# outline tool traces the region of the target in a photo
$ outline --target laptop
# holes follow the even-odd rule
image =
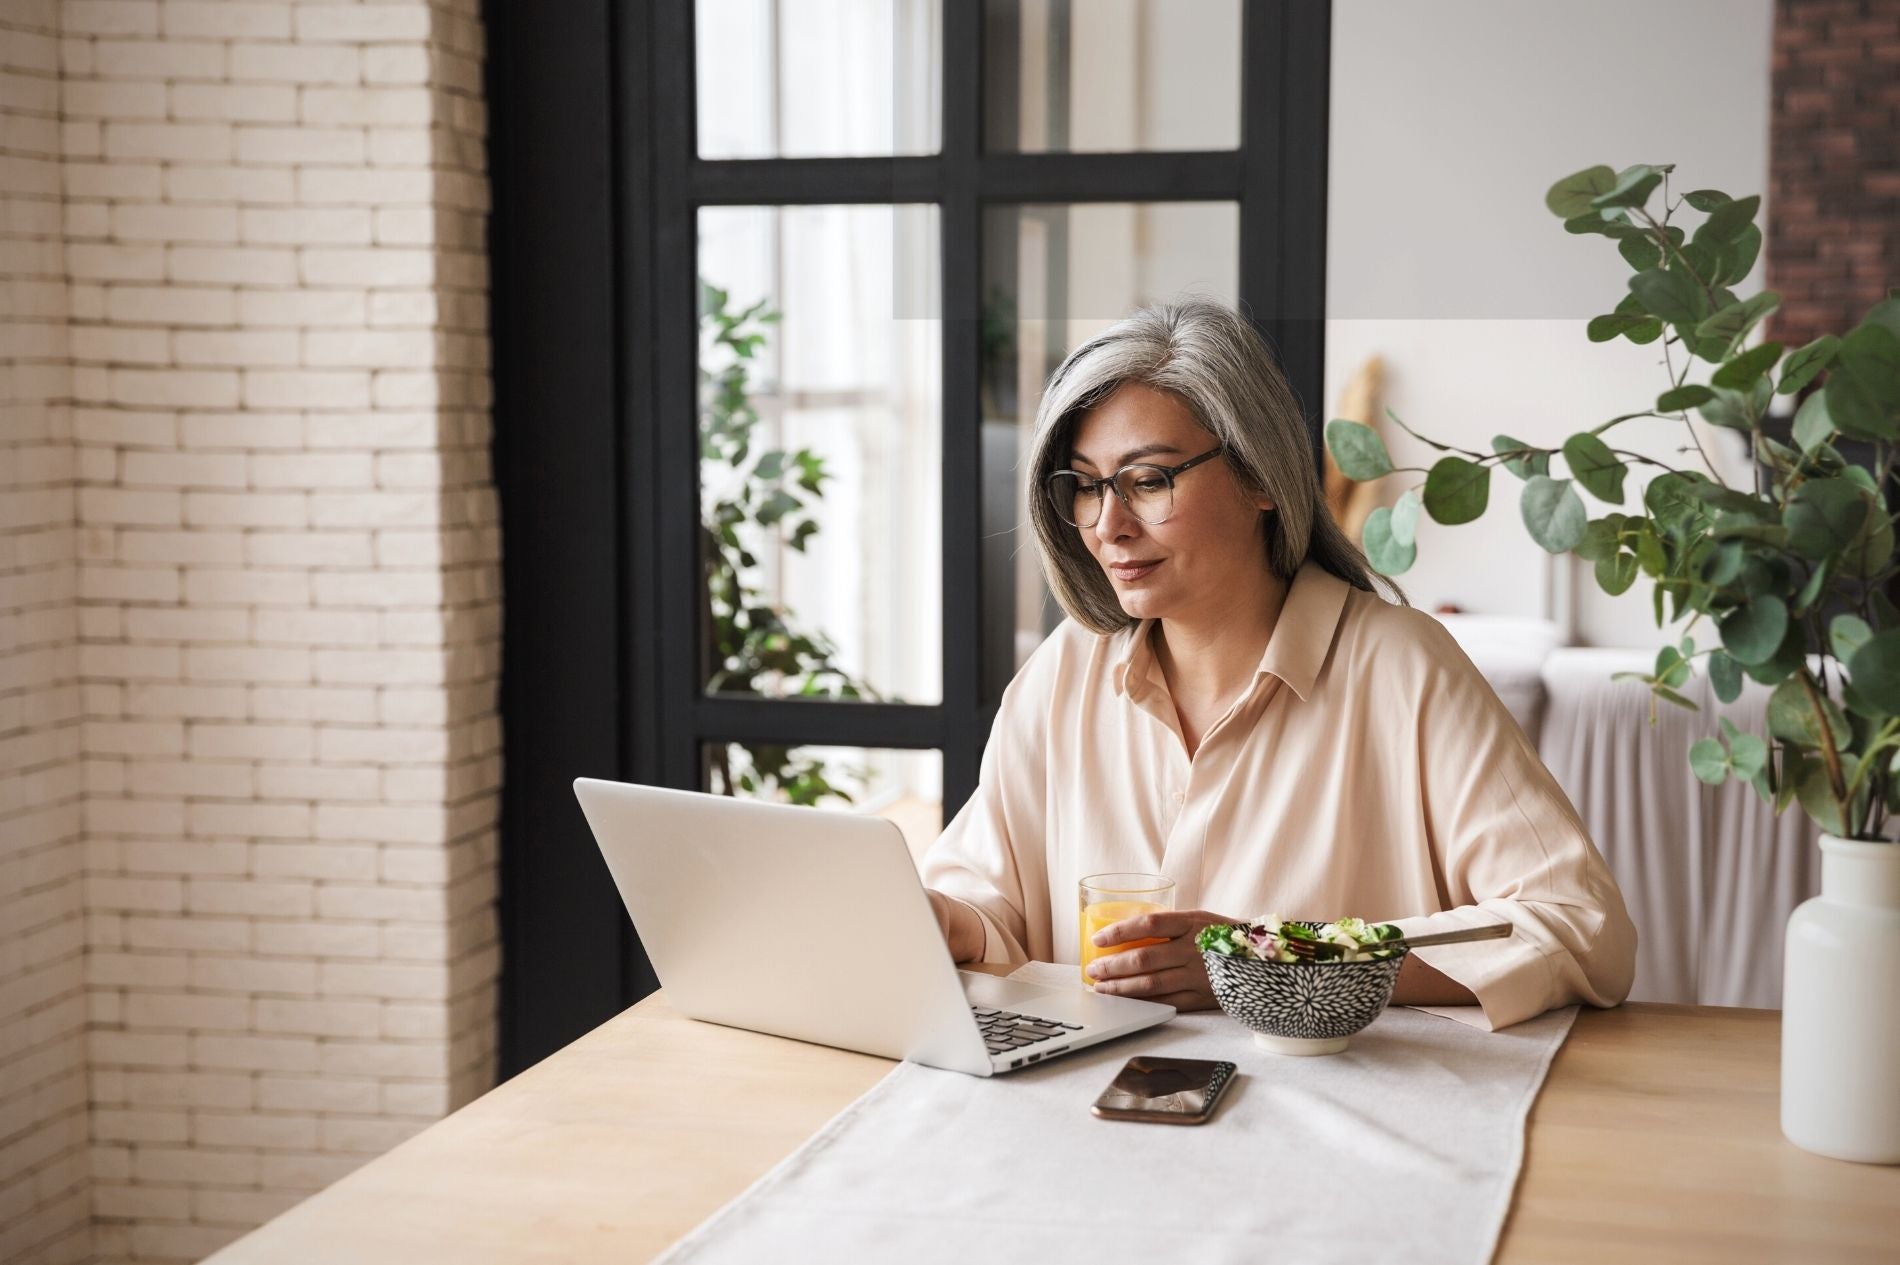
[[[1097,994],[1084,987],[1058,988],[956,969],[900,830],[882,818],[581,778],[575,793],[670,1005],[691,1018],[982,1076],[1011,1071],[1164,1022],[1176,1013],[1171,1005]]]

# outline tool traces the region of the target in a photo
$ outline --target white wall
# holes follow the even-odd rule
[[[0,1261],[193,1262],[412,1134],[494,1083],[499,530],[487,462],[489,430],[482,43],[477,0],[208,4],[187,0],[5,0],[0,3]]]
[[[92,1252],[89,1228],[84,889],[75,552],[76,538],[67,270],[62,234],[58,0],[10,0],[0,7],[0,1261],[62,1262],[85,1259]]]
[[[1387,363],[1386,405],[1421,434],[1483,451],[1499,431],[1555,447],[1568,435],[1647,405],[1666,385],[1660,345],[1590,344],[1583,327],[1622,297],[1629,270],[1606,237],[1568,235],[1542,202],[1552,182],[1589,164],[1676,163],[1670,195],[1710,186],[1740,196],[1767,191],[1772,0],[1603,0],[1583,7],[1542,0],[1437,0],[1430,4],[1334,0],[1329,176],[1326,417],[1353,371],[1372,353]],[[1485,517],[1465,527],[1421,526],[1418,564],[1400,581],[1422,607],[1450,601],[1475,612],[1550,615],[1564,582],[1574,585],[1577,639],[1591,644],[1655,644],[1646,584],[1612,600],[1571,560],[1551,561],[1523,532],[1513,477],[1498,473]],[[1653,421],[1619,426],[1616,445],[1675,463],[1686,438],[1682,426]],[[1399,464],[1429,466],[1433,454],[1386,425]],[[1684,205],[1672,221],[1692,230],[1702,217]],[[1738,294],[1761,288],[1760,263]],[[1594,517],[1610,509],[1585,497]],[[1390,498],[1411,484],[1394,479]]]

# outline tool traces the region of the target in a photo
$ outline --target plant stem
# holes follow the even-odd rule
[[[1850,799],[1857,793],[1862,782],[1868,775],[1873,763],[1873,757],[1885,747],[1891,745],[1900,745],[1893,740],[1900,735],[1900,717],[1893,717],[1886,721],[1870,743],[1853,778],[1846,787],[1846,792]]]
[[[1408,426],[1388,407],[1385,411],[1387,416],[1404,431],[1418,441],[1440,451],[1450,451],[1480,461],[1491,455],[1460,448],[1430,440],[1414,431]]]
[[[1665,254],[1674,254],[1676,258],[1682,262],[1684,271],[1701,287],[1712,312],[1716,306],[1712,287],[1695,272],[1682,252],[1668,235],[1664,226],[1660,224],[1643,208],[1635,208],[1636,212],[1654,229]],[[1685,364],[1685,375],[1688,368]]]
[[[1817,721],[1817,729],[1820,735],[1824,763],[1828,773],[1830,790],[1839,807],[1840,819],[1844,830],[1849,829],[1848,818],[1851,800],[1847,792],[1839,755],[1835,743],[1829,716],[1809,670],[1804,664],[1798,675]]]
[[[1656,466],[1661,469],[1673,474],[1682,474],[1683,472],[1665,463],[1638,453],[1617,449],[1610,449],[1613,454],[1634,461]]]

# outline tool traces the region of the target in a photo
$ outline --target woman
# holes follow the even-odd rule
[[[1046,577],[1069,618],[1037,649],[1005,692],[983,759],[978,790],[925,855],[923,876],[956,961],[1078,961],[1077,880],[1100,871],[1160,872],[1175,880],[1177,911],[1129,918],[1098,933],[1099,946],[1164,938],[1093,962],[1097,990],[1198,1009],[1215,1004],[1193,937],[1207,923],[1249,921],[1265,913],[1320,920],[1349,915],[1396,923],[1410,935],[1509,920],[1511,938],[1419,950],[1406,957],[1393,997],[1399,1004],[1477,1007],[1453,1014],[1494,1030],[1572,1001],[1612,1007],[1628,995],[1636,935],[1614,881],[1570,805],[1504,706],[1437,620],[1377,595],[1366,562],[1326,511],[1302,414],[1264,342],[1234,311],[1198,298],[1141,310],[1073,351],[1050,381],[1037,420],[1028,500]]]

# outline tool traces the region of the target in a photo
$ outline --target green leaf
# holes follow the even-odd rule
[[[1774,686],[1802,669],[1806,662],[1807,640],[1804,626],[1798,621],[1790,619],[1786,633],[1781,643],[1767,661],[1759,664],[1744,664],[1743,669],[1748,676],[1765,685]]]
[[[1700,710],[1697,704],[1674,690],[1662,685],[1657,685],[1652,688],[1653,694],[1657,697],[1691,711]]]
[[[1621,548],[1620,533],[1628,517],[1618,513],[1612,513],[1589,522],[1582,537],[1574,548],[1575,555],[1587,561],[1599,561],[1613,556]]]
[[[1699,405],[1716,398],[1715,392],[1707,386],[1698,384],[1689,384],[1668,391],[1659,396],[1656,402],[1655,411],[1662,413],[1678,411]]]
[[[1724,703],[1731,703],[1740,695],[1742,684],[1742,672],[1739,664],[1724,651],[1718,650],[1711,653],[1708,660],[1708,669],[1712,686],[1717,698]]]
[[[1774,504],[1762,498],[1711,482],[1694,483],[1684,489],[1684,494],[1697,501],[1724,511],[1769,520],[1778,517]]]
[[[1490,468],[1459,457],[1447,456],[1435,463],[1428,474],[1424,487],[1423,504],[1433,519],[1443,524],[1454,525],[1472,521],[1481,516],[1488,504]]]
[[[1845,664],[1874,635],[1871,627],[1861,617],[1848,613],[1843,613],[1835,617],[1829,624],[1829,636],[1830,646],[1836,659]]]
[[[1853,438],[1869,440],[1892,439],[1900,435],[1895,413],[1900,412],[1900,337],[1883,325],[1862,325],[1850,333],[1840,347],[1835,364],[1824,387],[1828,412],[1841,432]]]
[[[1696,489],[1707,482],[1706,477],[1689,472],[1670,472],[1652,479],[1644,490],[1643,501],[1659,525],[1673,528],[1704,512],[1697,499]]]
[[[1860,324],[1864,325],[1881,325],[1900,336],[1900,286],[1889,291],[1889,297],[1875,304]]]
[[[1793,424],[1793,437],[1803,452],[1810,452],[1832,439],[1837,429],[1827,409],[1825,391],[1816,391],[1808,396],[1797,409]]]
[[[1801,677],[1796,675],[1780,683],[1771,694],[1766,713],[1768,729],[1773,738],[1818,750],[1823,742],[1822,728]],[[1837,751],[1845,748],[1851,736],[1851,730],[1845,717],[1831,700],[1822,697],[1822,708]]]
[[[753,473],[757,478],[765,480],[775,480],[782,474],[786,455],[783,451],[774,449],[763,453],[754,466]]]
[[[1625,463],[1615,455],[1606,443],[1595,435],[1586,432],[1574,435],[1565,442],[1562,451],[1573,477],[1596,498],[1611,504],[1621,504],[1623,499],[1623,483],[1628,470]]]
[[[795,497],[781,490],[772,492],[755,515],[761,525],[770,526],[775,524],[787,514],[801,507],[801,502]]]
[[[1709,536],[1716,541],[1739,540],[1748,540],[1778,548],[1787,545],[1787,527],[1777,523],[1764,523],[1750,516],[1725,514],[1718,517],[1709,529]]]
[[[1783,364],[1781,377],[1776,389],[1778,394],[1792,394],[1808,384],[1818,373],[1829,366],[1841,345],[1841,339],[1833,334],[1825,334],[1791,354]]]
[[[1781,299],[1778,293],[1766,290],[1748,300],[1730,304],[1701,320],[1693,331],[1699,338],[1723,341],[1726,345],[1724,359],[1760,321],[1779,307]]]
[[[1699,780],[1712,785],[1721,785],[1729,775],[1729,758],[1721,742],[1713,738],[1704,738],[1694,742],[1689,751],[1689,758],[1692,771]]]
[[[1658,651],[1653,674],[1655,681],[1673,688],[1679,688],[1687,682],[1693,669],[1676,646],[1663,646]]]
[[[1798,617],[1805,616],[1821,596],[1830,573],[1831,561],[1823,561],[1813,568],[1794,601],[1791,613]]]
[[[1653,318],[1637,313],[1613,313],[1591,318],[1586,327],[1586,335],[1591,342],[1599,343],[1610,341],[1619,336],[1641,329],[1652,322]]]
[[[1520,501],[1521,516],[1532,539],[1548,552],[1554,554],[1568,552],[1582,540],[1588,520],[1586,511],[1571,482],[1538,475],[1528,480]]]
[[[1390,531],[1392,540],[1402,546],[1414,546],[1416,539],[1416,530],[1422,507],[1417,491],[1408,489],[1391,508]]]
[[[1593,199],[1616,188],[1617,175],[1609,166],[1598,165],[1583,170],[1561,179],[1551,186],[1546,195],[1546,206],[1559,217],[1568,221],[1596,210]]]
[[[1691,279],[1678,272],[1651,269],[1634,275],[1628,281],[1629,290],[1642,304],[1645,311],[1668,322],[1699,322],[1707,312],[1708,300],[1700,287]]]
[[[1632,268],[1640,271],[1657,268],[1662,260],[1661,249],[1651,237],[1631,235],[1618,242],[1619,252]]]
[[[1763,739],[1753,733],[1742,733],[1730,737],[1730,762],[1733,774],[1740,780],[1753,780],[1767,765],[1769,753],[1767,744]]]
[[[1836,836],[1843,836],[1847,834],[1839,802],[1834,799],[1825,763],[1819,759],[1803,760],[1801,776],[1795,787],[1795,793],[1804,810],[1823,831]]]
[[[1549,452],[1508,435],[1500,434],[1492,438],[1493,453],[1521,452],[1526,455],[1504,457],[1500,464],[1516,477],[1526,480],[1536,475],[1548,475]]]
[[[1783,348],[1781,343],[1769,341],[1752,348],[1724,364],[1712,377],[1711,381],[1715,386],[1746,390],[1759,377],[1775,364]]]
[[[1751,224],[1733,241],[1719,249],[1715,280],[1725,283],[1740,283],[1749,275],[1759,257],[1763,242],[1763,236],[1759,227]]]
[[[1602,211],[1590,210],[1584,214],[1566,219],[1563,225],[1566,232],[1576,235],[1590,234],[1619,237],[1627,234],[1631,226],[1604,219]]]
[[[1692,241],[1676,250],[1664,265],[1672,271],[1678,271],[1711,291],[1712,310],[1717,310],[1733,301],[1732,295],[1725,299],[1717,288],[1717,275],[1720,270],[1720,246],[1704,241]]]
[[[1667,172],[1672,169],[1673,164],[1654,165],[1648,164],[1635,164],[1618,173],[1612,187],[1590,199],[1590,205],[1600,210],[1615,207],[1642,207]]]
[[[1619,596],[1632,586],[1638,574],[1637,558],[1628,553],[1618,553],[1598,559],[1594,566],[1595,579],[1602,590],[1610,596]]]
[[[1860,488],[1845,478],[1809,479],[1798,487],[1790,497],[1783,516],[1789,548],[1801,556],[1818,562],[1849,546],[1860,533],[1868,511],[1868,504]]]
[[[1682,198],[1694,209],[1707,213],[1732,200],[1729,195],[1719,190],[1704,189],[1687,192]]]
[[[1416,545],[1412,543],[1401,544],[1395,539],[1392,527],[1392,509],[1381,506],[1372,511],[1365,522],[1363,534],[1367,557],[1376,571],[1388,576],[1401,574],[1410,568],[1416,560]]]
[[[1742,542],[1735,540],[1724,540],[1708,551],[1702,562],[1700,573],[1704,582],[1716,588],[1722,588],[1734,582],[1742,572],[1746,551]]]
[[[1840,568],[1843,573],[1861,579],[1872,577],[1887,565],[1895,550],[1895,531],[1883,508],[1869,514],[1859,534],[1841,556]],[[1881,595],[1876,593],[1876,602]]]
[[[1745,431],[1750,430],[1762,415],[1771,396],[1767,379],[1757,379],[1752,389],[1746,392],[1725,388],[1714,388],[1717,397],[1698,408],[1698,414],[1713,425]]]
[[[1864,641],[1847,662],[1847,671],[1856,693],[1870,704],[1888,715],[1900,713],[1900,630],[1890,630],[1876,634]]]
[[[1696,231],[1692,240],[1719,245],[1735,240],[1751,223],[1760,206],[1761,200],[1758,194],[1733,200],[1722,204],[1709,213],[1709,218]]]
[[[1731,656],[1744,665],[1764,664],[1776,651],[1788,629],[1789,619],[1786,605],[1778,596],[1766,595],[1754,599],[1733,611],[1720,622],[1719,628],[1723,644]]]
[[[1328,422],[1325,433],[1327,444],[1342,474],[1356,482],[1367,482],[1391,473],[1394,467],[1385,444],[1377,433],[1364,424],[1346,419],[1334,419]]]
[[[1635,556],[1642,570],[1653,577],[1661,577],[1667,569],[1667,560],[1663,545],[1652,522],[1639,520],[1635,545]]]

